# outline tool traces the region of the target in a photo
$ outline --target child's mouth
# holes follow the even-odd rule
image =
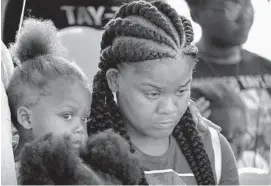
[[[77,148],[78,148],[82,145],[84,138],[83,134],[81,133],[76,133],[72,135],[72,140],[71,141],[73,146]]]

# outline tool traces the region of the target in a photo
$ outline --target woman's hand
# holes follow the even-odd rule
[[[190,100],[189,103],[189,107],[194,120],[195,121],[197,126],[200,131],[204,132],[208,131],[208,128],[211,127],[218,131],[219,133],[222,130],[221,127],[218,126],[209,120],[202,116],[196,105],[194,101]]]

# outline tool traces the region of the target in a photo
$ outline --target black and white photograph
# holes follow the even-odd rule
[[[271,0],[1,0],[1,162],[1,185],[255,185],[271,185],[271,12]]]

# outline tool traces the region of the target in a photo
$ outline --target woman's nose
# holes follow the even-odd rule
[[[162,100],[160,102],[158,106],[158,113],[160,114],[169,115],[174,113],[177,112],[177,105],[175,100],[173,100],[175,99],[171,97],[167,97]]]

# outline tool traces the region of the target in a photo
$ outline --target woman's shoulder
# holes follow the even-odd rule
[[[239,184],[238,171],[236,162],[234,154],[230,144],[229,143],[225,137],[219,132],[213,129],[213,130],[209,128],[210,129],[206,132],[200,132],[205,148],[210,160],[212,165],[213,171],[215,173],[216,177],[219,176],[220,178],[219,184],[224,184],[229,185],[234,184],[238,185]]]
[[[219,141],[220,143],[220,145],[222,149],[227,148],[225,149],[231,150],[231,147],[228,141],[227,140],[220,132],[213,128],[209,127],[209,130],[205,131],[199,131],[199,133],[203,141],[203,144],[207,147],[211,146],[213,145],[215,141]]]
[[[215,151],[220,150],[217,148],[220,148],[221,152],[222,160],[225,156],[226,158],[225,154],[226,152],[227,156],[234,156],[233,151],[230,144],[227,140],[221,133],[214,129],[210,127],[209,126],[209,130],[204,132],[199,132],[203,142],[205,148],[209,156],[213,157]],[[224,153],[224,157],[223,155]]]

